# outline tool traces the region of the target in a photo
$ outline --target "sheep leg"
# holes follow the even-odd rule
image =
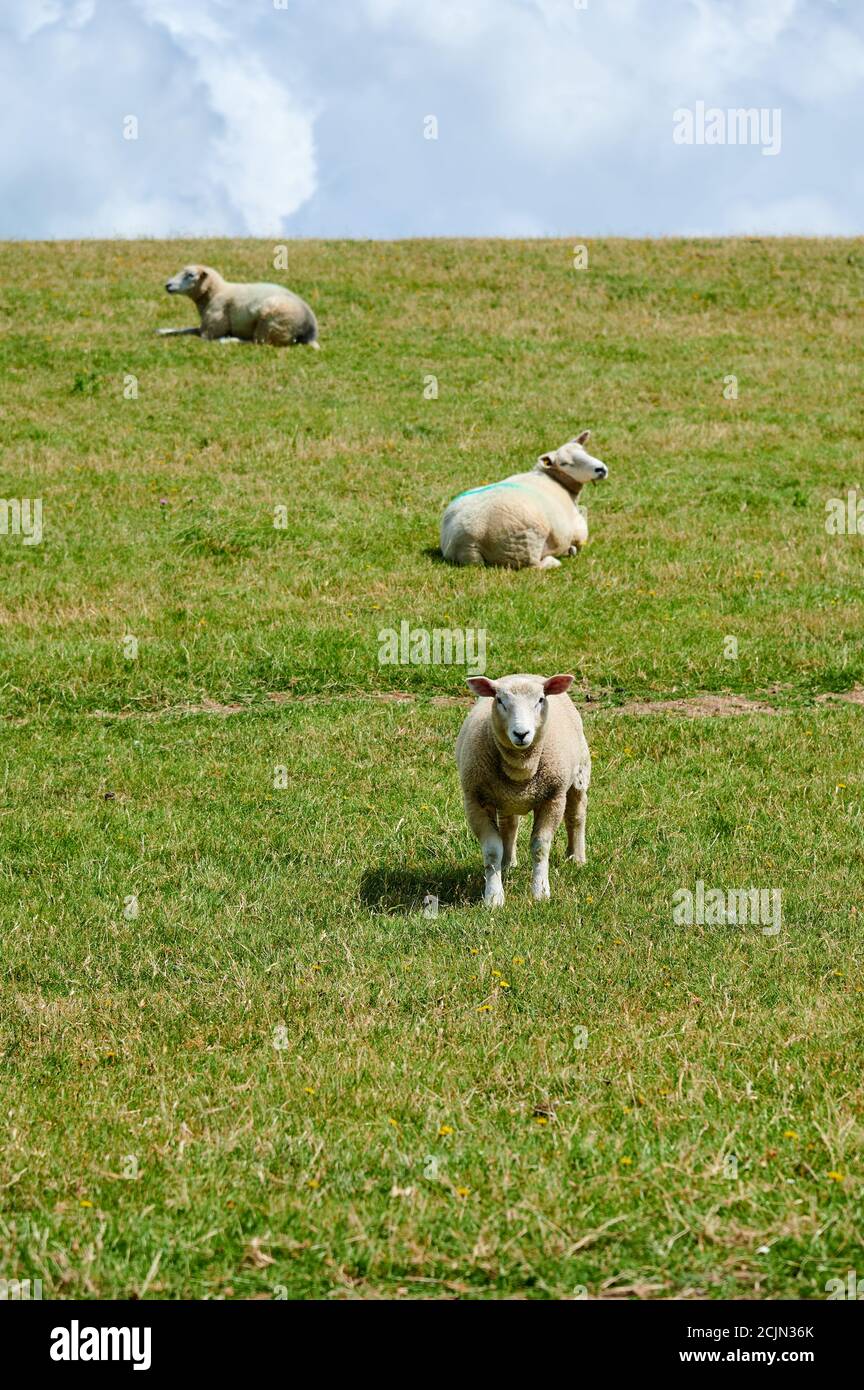
[[[519,817],[515,816],[499,816],[499,826],[503,844],[503,854],[502,869],[506,870],[517,865],[517,858],[515,848],[518,830]]]
[[[501,906],[505,902],[501,873],[504,847],[495,819],[481,806],[476,802],[466,800],[465,806],[468,822],[473,832],[480,843],[483,853],[485,880],[484,903],[489,907]]]
[[[537,567],[544,570],[560,567],[562,561],[551,555],[546,555],[539,563]]]
[[[230,340],[231,336],[230,322],[226,314],[221,316],[212,316],[202,321],[200,332],[202,339],[209,341],[222,340]]]
[[[588,796],[587,791],[572,786],[567,793],[565,813],[565,823],[568,837],[567,858],[581,864],[586,863],[585,836]]]
[[[284,345],[285,339],[279,336],[278,331],[274,332],[271,319],[263,314],[255,323],[253,330],[253,341],[258,344],[277,345]]]
[[[565,796],[551,798],[537,807],[534,812],[531,842],[531,853],[533,865],[531,888],[532,897],[536,902],[550,898],[550,891],[548,870],[550,849],[554,835],[561,823],[565,807]]]
[[[182,328],[161,328],[156,330],[157,336],[200,336],[201,332],[200,327],[184,327]]]

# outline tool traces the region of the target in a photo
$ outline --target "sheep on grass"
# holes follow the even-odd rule
[[[536,901],[550,898],[548,863],[553,836],[564,819],[568,837],[567,857],[580,864],[585,862],[585,830],[591,759],[580,716],[567,693],[575,678],[571,675],[542,676],[519,674],[493,681],[480,676],[467,679],[468,686],[479,698],[464,721],[456,742],[456,755],[467,821],[482,847],[485,873],[484,903],[491,907],[504,905],[502,872],[516,865],[515,848],[519,817],[533,812],[531,894]]]
[[[587,453],[584,446],[591,433],[587,429],[563,446],[540,457],[534,469],[460,494],[448,505],[441,523],[441,551],[447,560],[458,565],[494,565],[517,569],[525,567],[549,569],[559,567],[558,554],[576,554],[587,540],[588,528],[584,514],[575,503],[585,483],[603,480],[609,475],[605,463]]]
[[[191,298],[200,312],[200,327],[158,329],[159,336],[197,335],[206,340],[217,340],[228,343],[246,340],[278,346],[306,344],[318,350],[318,326],[314,311],[299,296],[275,284],[248,284],[227,282],[215,269],[200,265],[190,265],[166,282],[165,288],[169,294],[182,294]]]

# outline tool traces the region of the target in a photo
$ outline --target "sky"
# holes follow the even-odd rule
[[[0,83],[5,108],[0,153],[0,238],[224,236],[397,238],[423,236],[861,235],[864,231],[864,0],[1,0]],[[753,111],[741,125],[728,112]]]

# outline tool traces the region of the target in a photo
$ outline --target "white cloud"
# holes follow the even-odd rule
[[[380,31],[401,29],[414,35],[425,44],[444,48],[454,47],[463,49],[487,38],[500,24],[502,13],[506,16],[506,0],[473,0],[467,4],[462,0],[365,0],[365,13],[372,27]]]
[[[73,27],[80,27],[91,19],[95,10],[96,0],[28,0],[5,0],[4,12],[0,20],[0,29],[9,28],[19,40],[25,41],[44,27],[61,21]]]
[[[244,230],[251,233],[267,230],[279,231],[282,223],[302,206],[316,190],[316,171],[311,116],[296,109],[281,87],[256,59],[238,63],[231,55],[209,54],[201,63],[200,71],[209,91],[212,108],[223,118],[224,131],[214,142],[214,158],[210,166],[211,175],[225,189],[226,195],[243,216]]]
[[[864,13],[851,0],[590,0],[585,11],[566,0],[291,0],[284,10],[257,0],[5,0],[0,26],[0,82],[16,128],[0,149],[0,236],[219,234],[401,236],[408,235],[670,234],[697,227],[709,233],[764,227],[844,232],[864,230],[864,174],[857,172],[864,56]],[[672,145],[672,112],[701,100],[708,105],[783,108],[783,152],[769,161],[752,148],[683,148]],[[139,141],[122,140],[122,119],[131,112],[139,117]],[[423,117],[438,116],[439,140],[423,140]]]
[[[237,34],[198,0],[138,0],[146,16],[165,26],[189,61],[190,73],[204,90],[209,110],[220,119],[220,129],[195,172],[218,189],[235,212],[234,229],[251,234],[279,233],[283,223],[315,192],[316,176],[312,112],[301,110],[291,87],[275,78],[252,48],[236,42]],[[224,19],[231,19],[235,11],[225,6]],[[195,229],[207,232],[206,224]]]

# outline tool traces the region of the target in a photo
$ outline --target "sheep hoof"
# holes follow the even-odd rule
[[[505,859],[502,864],[502,870],[507,871],[518,866],[518,861],[515,854],[509,859]]]
[[[503,906],[505,902],[505,898],[503,888],[487,889],[484,895],[484,903],[487,908],[491,908]]]
[[[580,853],[576,849],[572,850],[568,850],[565,857],[567,861],[580,865],[584,865],[586,862],[586,857],[584,853]]]
[[[551,899],[549,882],[541,882],[536,883],[532,882],[531,892],[533,900],[537,902]]]
[[[548,555],[541,560],[538,567],[541,569],[552,569],[560,567],[561,561],[554,556]]]

